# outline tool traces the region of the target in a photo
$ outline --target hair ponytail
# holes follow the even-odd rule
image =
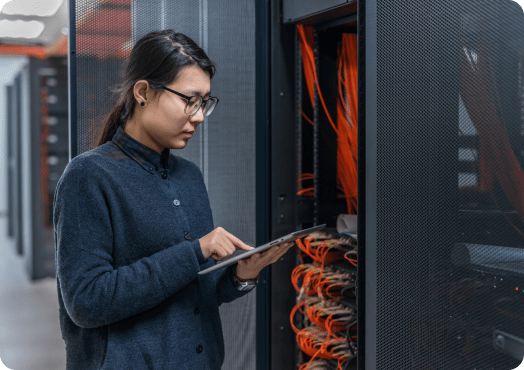
[[[214,75],[216,70],[215,66],[202,49],[190,38],[171,29],[150,32],[139,39],[132,49],[125,71],[125,82],[114,91],[120,95],[116,104],[106,118],[103,125],[103,129],[98,146],[110,141],[120,126],[125,127],[126,122],[132,117],[137,103],[134,97],[134,86],[138,80],[147,80],[155,94],[162,91],[162,86],[172,83],[184,68],[193,65],[197,65],[209,74],[211,79]],[[158,61],[155,63],[146,63],[146,61]]]

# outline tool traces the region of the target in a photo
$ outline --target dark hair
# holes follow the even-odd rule
[[[209,74],[211,79],[214,75],[216,70],[215,66],[202,49],[190,38],[171,29],[167,29],[159,31],[153,31],[140,38],[133,47],[125,71],[124,82],[112,91],[118,94],[117,102],[105,120],[102,133],[98,145],[101,145],[111,140],[119,126],[125,127],[127,120],[133,116],[135,106],[137,103],[134,97],[134,85],[139,80],[147,80],[153,90],[155,96],[161,90],[163,85],[168,85],[178,78],[181,71],[188,66],[196,65]]]

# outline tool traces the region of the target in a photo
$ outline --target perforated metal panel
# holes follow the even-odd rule
[[[366,0],[366,144],[365,233],[366,249],[366,369],[514,369],[522,360],[493,344],[496,330],[524,339],[524,138],[522,113],[522,72],[524,33],[524,16],[521,7],[511,1],[454,1]]]
[[[77,26],[76,30],[77,112],[73,118],[77,128],[78,154],[96,147],[103,124],[102,117],[110,111],[116,101],[109,88],[121,82],[125,59],[136,41],[150,31],[171,28],[183,33],[193,39],[208,55],[216,65],[217,72],[211,83],[212,94],[221,100],[213,113],[200,125],[184,150],[171,150],[174,155],[183,157],[197,164],[202,171],[209,194],[215,227],[221,226],[248,244],[254,246],[256,241],[255,197],[255,0],[231,1],[150,0],[146,1],[112,0],[98,3],[88,0],[76,0]],[[226,354],[223,369],[256,369],[256,308],[255,304],[256,292],[252,292],[244,297],[220,307]]]

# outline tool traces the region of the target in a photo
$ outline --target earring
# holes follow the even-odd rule
[[[141,102],[141,106],[144,106],[146,104],[143,102]]]

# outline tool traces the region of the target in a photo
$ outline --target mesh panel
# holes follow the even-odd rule
[[[211,83],[212,95],[221,99],[213,113],[200,125],[184,150],[172,150],[173,154],[186,158],[199,166],[203,173],[208,190],[215,226],[221,226],[248,244],[255,246],[255,19],[254,0],[248,0],[232,3],[228,1],[181,1],[151,0],[145,1],[111,0],[95,6],[88,0],[82,1],[76,0],[76,18],[85,20],[77,22],[77,61],[78,111],[76,116],[78,128],[78,154],[96,147],[103,124],[102,117],[109,112],[116,102],[108,87],[121,83],[124,61],[136,41],[149,31],[172,28],[189,36],[205,51],[217,67],[217,73]],[[223,369],[256,369],[255,338],[256,293],[252,292],[244,297],[220,307],[226,354]]]
[[[207,1],[208,27],[208,53],[217,65],[217,73],[213,80],[212,89],[221,100],[204,125],[208,125],[203,142],[205,158],[203,162],[216,227],[221,226],[252,246],[256,245],[255,224],[255,78],[255,0],[237,2],[225,1]],[[256,340],[256,292],[253,292],[229,304],[220,307],[225,341],[226,358],[222,369],[256,369]]]
[[[513,369],[521,362],[493,348],[493,331],[498,330],[523,338],[524,330],[524,283],[524,205],[522,92],[521,80],[524,18],[521,8],[511,1],[407,1],[377,0],[376,147],[368,144],[376,153],[376,282],[376,360],[378,369]]]

